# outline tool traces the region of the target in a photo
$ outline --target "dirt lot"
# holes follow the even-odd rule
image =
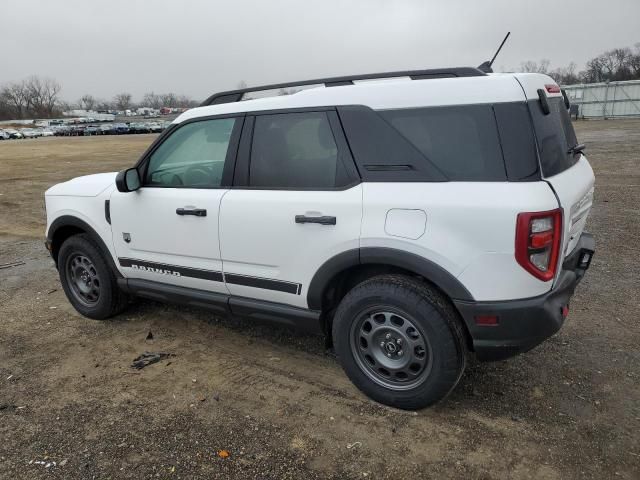
[[[560,333],[532,352],[502,363],[470,365],[455,392],[437,407],[417,412],[401,412],[372,403],[352,386],[321,339],[237,321],[214,319],[209,313],[141,301],[114,321],[91,321],[76,314],[63,295],[55,269],[43,246],[43,192],[49,185],[77,175],[119,169],[131,164],[152,140],[152,136],[41,139],[0,143],[0,264],[22,260],[26,264],[0,270],[0,478],[339,478],[499,478],[571,479],[640,478],[640,260],[640,121],[578,122],[578,136],[585,144],[597,177],[596,201],[588,224],[598,243],[592,267],[575,296],[570,317]],[[175,356],[138,372],[130,369],[131,360],[145,350],[172,352]],[[227,459],[217,455],[222,449],[229,452]],[[151,330],[154,340],[145,340]]]

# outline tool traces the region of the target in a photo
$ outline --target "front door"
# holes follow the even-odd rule
[[[148,157],[138,168],[143,186],[137,191],[125,193],[114,191],[110,200],[113,239],[121,271],[128,277],[223,293],[227,293],[222,274],[218,228],[220,200],[228,190],[242,119],[230,118],[219,118],[187,122],[174,130]]]
[[[226,283],[231,295],[307,307],[307,292],[312,277],[323,263],[343,251],[358,249],[362,211],[362,191],[335,110],[271,114],[259,114],[247,118],[240,149],[234,186],[222,199],[220,222],[221,249]]]

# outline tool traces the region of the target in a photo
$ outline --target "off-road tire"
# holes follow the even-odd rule
[[[94,319],[102,320],[107,319],[123,311],[128,303],[128,296],[118,288],[116,275],[108,263],[100,248],[85,234],[80,234],[69,237],[60,248],[58,256],[58,267],[61,284],[67,297],[76,310],[84,316]],[[78,290],[74,289],[72,276],[70,272],[70,262],[79,257],[88,259],[95,272],[95,276],[99,281],[99,294],[95,302],[88,303],[81,300],[78,294]]]
[[[339,304],[333,320],[332,333],[335,351],[346,374],[359,389],[371,398],[381,403],[398,408],[413,410],[429,406],[443,399],[454,389],[464,372],[466,361],[466,343],[459,317],[452,306],[440,292],[426,283],[403,275],[381,275],[362,282],[349,291]],[[353,340],[354,325],[375,310],[391,311],[410,321],[408,325],[415,325],[427,342],[430,353],[430,368],[422,370],[419,374],[424,376],[415,387],[384,386],[373,380],[376,360],[369,369],[358,351],[358,341]],[[386,352],[381,343],[381,352]]]

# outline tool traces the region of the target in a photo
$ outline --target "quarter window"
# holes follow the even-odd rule
[[[146,186],[212,188],[221,186],[223,171],[231,136],[236,120],[232,118],[206,120],[189,123],[175,130],[151,155],[144,182]]]
[[[495,118],[490,105],[463,105],[465,106],[436,107],[381,111],[382,115],[433,164],[451,181],[506,181],[506,173]]]
[[[254,187],[302,189],[322,189],[335,187],[346,183],[344,170],[326,112],[306,112],[257,116],[255,120],[249,174],[249,184]]]

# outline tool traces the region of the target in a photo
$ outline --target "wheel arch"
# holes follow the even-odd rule
[[[85,234],[91,239],[101,252],[117,277],[121,277],[120,273],[116,266],[109,249],[99,234],[85,221],[77,217],[70,215],[63,215],[54,220],[48,230],[47,235],[47,244],[57,268],[59,250],[65,240],[74,235]]]
[[[383,266],[396,270],[401,270],[421,277],[433,284],[451,299],[470,301],[474,300],[473,296],[457,278],[437,263],[415,254],[397,249],[384,247],[364,247],[343,252],[326,261],[316,272],[311,281],[307,294],[308,307],[313,310],[323,310],[326,290],[331,288],[334,281],[346,272],[362,269],[367,270],[375,270],[371,267]]]
[[[454,275],[433,261],[412,253],[388,247],[364,247],[343,252],[326,261],[317,271],[310,283],[307,295],[307,302],[310,309],[323,312],[322,319],[322,327],[325,332],[330,332],[332,312],[345,294],[358,283],[377,275],[394,273],[417,277],[430,284],[440,291],[449,301],[454,309],[459,314],[453,300],[475,301],[472,294]],[[460,320],[469,339],[469,332],[461,316]]]

